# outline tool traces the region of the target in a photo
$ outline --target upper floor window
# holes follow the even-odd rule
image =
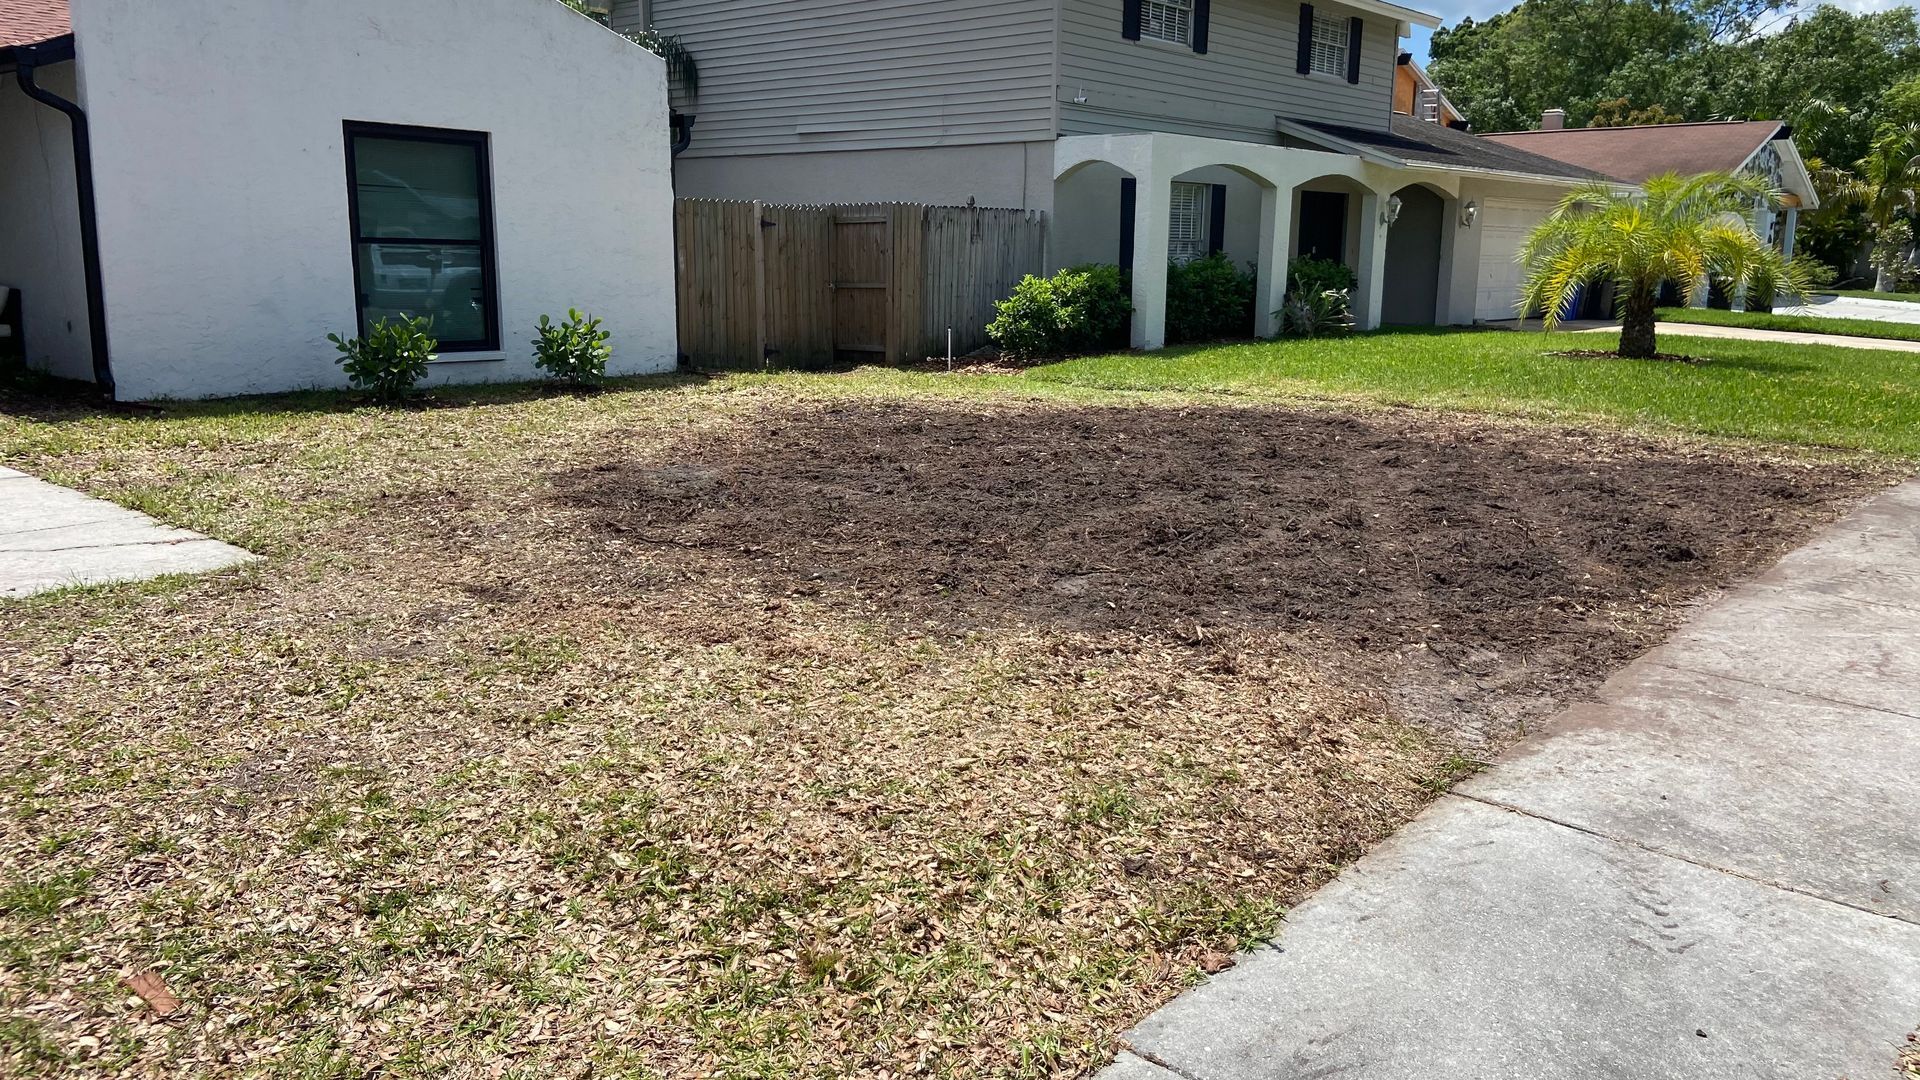
[[[1206,256],[1210,249],[1209,229],[1213,194],[1212,185],[1187,182],[1174,182],[1171,186],[1171,207],[1169,241],[1169,258],[1176,263],[1184,263]]]
[[[1350,24],[1348,19],[1315,13],[1312,19],[1312,38],[1310,58],[1310,73],[1346,78],[1349,72]]]
[[[1193,0],[1141,0],[1141,37],[1187,46],[1193,43]]]

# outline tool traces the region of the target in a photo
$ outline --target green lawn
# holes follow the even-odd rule
[[[1739,327],[1763,330],[1845,335],[1920,342],[1920,324],[1893,323],[1864,319],[1835,318],[1820,316],[1793,316],[1754,312],[1736,312],[1716,309],[1662,308],[1658,314],[1659,320],[1666,322]]]
[[[1869,290],[1829,290],[1823,295],[1831,295],[1843,297],[1887,300],[1911,303],[1920,303],[1920,293],[1882,293]]]
[[[1661,351],[1699,356],[1701,363],[1556,356],[1558,351],[1612,348],[1615,338],[1605,334],[1541,334],[1489,331],[1480,333],[1396,332],[1366,335],[1342,342],[1311,341],[1258,343],[1081,358],[1034,369],[1025,378],[1089,388],[1324,396],[1561,419],[1596,420],[1631,427],[1920,456],[1920,358],[1908,353],[1661,335]]]

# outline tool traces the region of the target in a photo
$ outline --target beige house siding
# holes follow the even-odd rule
[[[1276,114],[1385,131],[1392,109],[1397,27],[1391,20],[1365,17],[1359,82],[1297,72],[1300,5],[1286,0],[1212,0],[1208,54],[1202,55],[1163,43],[1126,41],[1121,35],[1121,4],[1116,0],[1062,0],[1059,135],[1160,131],[1271,143],[1277,141],[1273,121]],[[1333,3],[1320,3],[1315,12],[1343,18],[1360,14]]]
[[[1034,0],[984,0],[964,6],[941,0],[741,0],[721,6],[706,0],[650,0],[652,27],[679,36],[700,67],[701,90],[698,102],[679,104],[698,117],[689,157],[971,145],[1053,139],[1054,7]],[[614,10],[616,26],[639,21],[637,5],[625,0]]]

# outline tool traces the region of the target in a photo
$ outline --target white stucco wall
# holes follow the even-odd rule
[[[328,0],[324,3],[262,3],[256,0],[72,0],[84,103],[92,116],[104,275],[115,371],[123,398],[210,396],[343,384],[326,333],[352,334],[357,316],[343,139],[344,120],[487,132],[490,139],[503,350],[436,365],[431,382],[516,379],[535,376],[528,344],[538,315],[577,306],[606,319],[617,373],[661,372],[677,362],[665,67],[656,57],[548,0]]]
[[[11,74],[0,78],[0,186],[0,284],[22,290],[26,355],[30,366],[64,378],[91,380],[91,349],[70,126],[64,114],[27,97]],[[68,63],[43,68],[36,74],[39,85],[70,100],[75,93],[75,65]]]

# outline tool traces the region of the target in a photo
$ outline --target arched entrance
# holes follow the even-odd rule
[[[1437,322],[1443,252],[1443,230],[1446,220],[1445,199],[1424,185],[1414,184],[1398,190],[1393,197],[1399,200],[1398,214],[1388,231],[1382,298],[1382,323],[1402,325],[1433,325]]]

